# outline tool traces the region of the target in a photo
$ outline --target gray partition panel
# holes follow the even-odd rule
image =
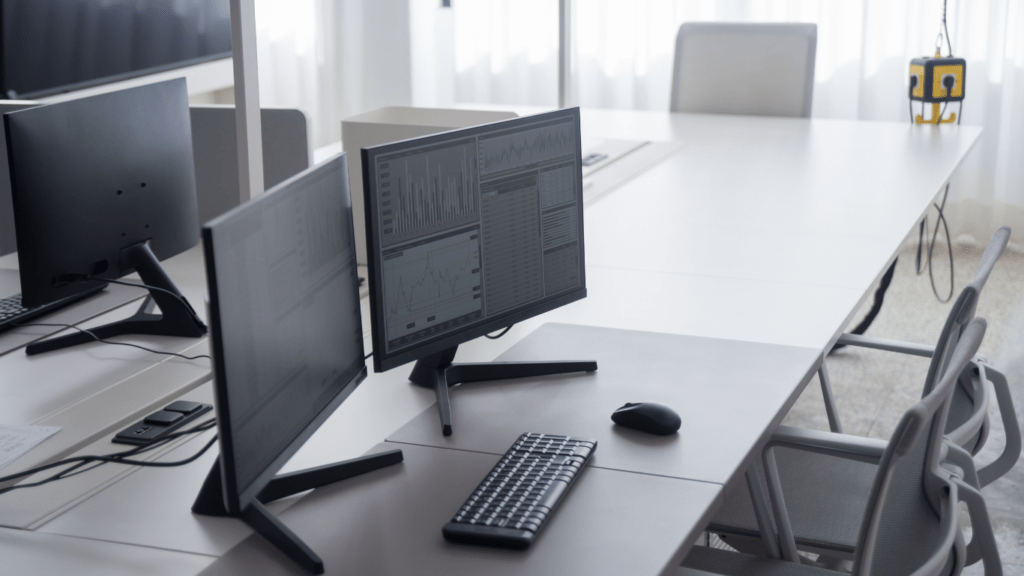
[[[132,301],[140,299],[146,295],[145,291],[135,288],[112,284],[98,294],[86,298],[76,303],[44,316],[32,320],[33,323],[78,324]],[[17,328],[0,333],[0,355],[6,354],[61,331],[65,329],[59,327],[30,326],[22,328]],[[16,294],[20,289],[20,279],[18,270],[0,269],[0,298]]]
[[[6,137],[0,137],[0,256],[12,253],[17,250],[14,221],[6,141]],[[39,105],[30,101],[12,101],[10,102],[0,102],[0,115],[32,107]]]
[[[460,385],[451,390],[454,435],[444,438],[435,406],[428,409],[387,439],[393,441],[502,454],[522,431],[597,438],[600,447],[592,459],[593,466],[721,483],[725,484],[740,472],[755,446],[776,427],[819,366],[820,350],[760,343],[547,323],[500,356],[496,361],[561,360],[597,360],[599,369],[594,373]],[[677,435],[655,436],[614,425],[609,416],[626,402],[660,402],[668,405],[681,415],[682,426]]]
[[[440,530],[498,459],[495,455],[386,443],[370,452],[402,448],[405,462],[319,489],[278,516],[324,560],[326,574],[421,575],[512,575],[570,574],[605,575],[673,573],[721,499],[721,485],[587,467],[528,550],[518,551],[446,543]],[[202,575],[294,575],[298,569],[260,537],[252,535],[205,570]]]
[[[199,218],[201,224],[239,205],[239,194],[235,110],[234,106],[194,106],[190,108]],[[287,109],[261,109],[261,115],[265,188],[268,189],[309,167],[309,150],[306,115],[299,110]]]

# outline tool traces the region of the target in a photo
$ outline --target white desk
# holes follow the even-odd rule
[[[836,338],[886,268],[946,180],[977,140],[981,129],[967,126],[915,127],[881,123],[686,115],[632,111],[584,110],[584,135],[628,140],[677,141],[680,151],[626,185],[592,202],[585,211],[589,298],[517,326],[501,340],[473,342],[460,348],[458,360],[488,360],[498,356],[543,322],[556,321],[813,348],[819,354]],[[141,470],[38,527],[37,532],[162,548],[209,557],[221,555],[236,538],[220,538],[222,526],[194,519],[187,509],[209,467],[209,459],[175,471]],[[408,385],[404,368],[370,377],[287,467],[291,470],[360,454],[425,409],[434,417],[432,392]],[[109,383],[101,367],[119,361],[154,362],[141,351],[91,345],[27,366],[17,353],[0,358],[0,375],[15,366],[27,381],[60,381],[64,406],[73,406]],[[201,259],[195,251],[172,261],[169,272],[193,302],[202,301]],[[205,371],[201,365],[168,371],[161,379],[162,393],[170,396],[198,383]],[[163,528],[131,533],[124,525],[139,527],[159,518]],[[141,339],[152,345],[184,346],[173,339]],[[794,392],[807,381],[791,383]],[[33,499],[27,490],[16,497]],[[135,522],[120,522],[129,513]],[[109,573],[101,566],[92,573]],[[83,569],[92,566],[83,556]]]

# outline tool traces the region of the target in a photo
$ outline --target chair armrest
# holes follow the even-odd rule
[[[840,335],[836,343],[841,344],[882,350],[930,358],[934,352],[934,346],[911,343],[894,340],[845,333]]]
[[[793,562],[799,562],[795,541],[782,490],[773,449],[782,447],[819,453],[842,458],[877,464],[889,443],[883,441],[842,434],[784,426],[779,426],[763,448],[762,455],[768,491],[776,526],[779,546],[783,559]]]
[[[843,434],[785,426],[779,426],[768,441],[766,447],[775,446],[811,451],[828,455],[870,463],[877,464],[888,445],[886,441],[875,439]]]
[[[998,458],[978,471],[978,475],[981,487],[986,486],[1007,473],[1017,462],[1020,456],[1022,443],[1021,431],[1006,378],[1002,373],[983,362],[979,362],[979,371],[983,380],[987,380],[992,383],[1006,437],[1006,443],[1003,451]]]
[[[944,468],[948,471],[962,477],[972,486],[980,489],[980,484],[974,460],[970,453],[969,453],[959,445],[952,442],[944,438],[944,450],[942,455]],[[953,465],[957,469],[950,469],[949,464]]]
[[[1002,576],[1001,561],[984,498],[979,490],[960,479],[955,477],[951,480],[959,489],[958,500],[967,504],[972,530],[971,542],[967,545],[966,564],[970,565],[983,560],[985,576]]]
[[[962,446],[975,436],[985,423],[988,413],[989,398],[986,375],[981,370],[980,363],[975,359],[969,363],[968,370],[977,370],[977,374],[971,377],[972,381],[974,408],[970,417],[956,429],[944,435],[945,438],[958,445]],[[961,386],[959,380],[956,385]]]
[[[945,567],[951,549],[957,541],[957,537],[960,533],[959,522],[959,509],[958,505],[959,499],[958,489],[961,485],[955,481],[948,481],[949,495],[944,497],[940,501],[944,504],[939,532],[943,535],[943,539],[928,560],[909,576],[937,576]],[[869,567],[864,567],[864,574],[866,574]],[[956,567],[953,573],[959,573]],[[992,576],[986,572],[986,576]]]

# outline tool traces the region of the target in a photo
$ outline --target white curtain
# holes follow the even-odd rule
[[[343,103],[356,99],[342,90],[340,76],[351,58],[345,59],[344,54],[359,59],[361,36],[359,25],[360,3],[344,0],[255,0],[257,35],[257,53],[260,99],[261,107],[297,108],[305,113],[309,122],[310,145],[314,148],[340,140],[340,117],[353,113]],[[342,30],[345,25],[351,30]],[[350,42],[354,36],[357,42]]]
[[[909,59],[933,55],[942,12],[942,0],[575,0],[574,9],[577,101],[581,106],[667,110],[675,36],[680,24],[689,21],[773,22],[815,22],[818,28],[813,117],[824,118],[909,122],[907,90]],[[1024,90],[1024,0],[948,0],[947,21],[954,55],[967,59],[966,90],[962,123],[983,126],[984,136],[951,181],[948,218],[954,236],[966,233],[983,243],[999,224],[1011,224],[1024,239]],[[557,104],[557,3],[549,0],[453,0],[455,57],[453,103]]]

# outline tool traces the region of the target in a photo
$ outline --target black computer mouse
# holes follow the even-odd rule
[[[616,424],[644,432],[657,435],[669,435],[677,432],[681,425],[681,418],[673,409],[663,404],[651,402],[645,403],[628,403],[613,412],[611,418]]]

